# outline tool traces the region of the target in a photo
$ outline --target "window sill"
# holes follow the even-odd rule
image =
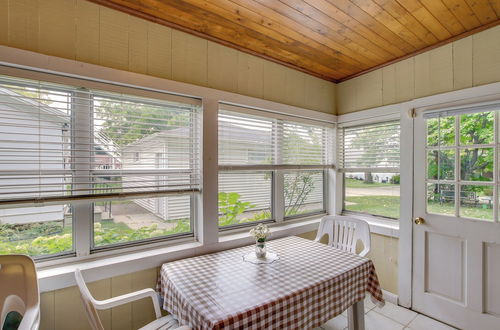
[[[371,233],[373,233],[390,237],[399,238],[399,220],[392,220],[381,217],[356,213],[344,212],[342,215],[348,216],[363,220],[369,224]]]
[[[84,270],[86,280],[90,282],[147,269],[159,267],[163,263],[180,259],[252,244],[253,240],[248,233],[248,228],[226,233],[220,233],[219,242],[209,245],[204,245],[199,242],[181,242],[162,247],[157,247],[111,256],[95,256],[95,258],[82,260],[71,260],[66,263],[52,266],[37,265],[40,291],[43,292],[55,290],[75,285],[74,272],[77,268]],[[278,238],[317,230],[322,215],[315,217],[271,225],[272,238]]]

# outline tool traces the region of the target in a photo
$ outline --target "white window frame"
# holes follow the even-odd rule
[[[370,109],[339,116],[337,121],[338,128],[367,125],[393,121],[399,121],[402,126],[401,117],[400,105],[390,105],[377,108]],[[335,212],[335,214],[343,215],[342,214],[355,216],[363,219],[372,224],[379,224],[381,228],[390,228],[388,230],[376,228],[383,234],[393,236],[398,234],[392,231],[397,230],[398,226],[390,223],[399,220],[365,213],[344,210],[345,189],[344,184],[344,176],[346,172],[337,169],[336,174],[335,201],[337,206]],[[337,142],[337,147],[340,147]],[[402,167],[400,164],[400,171]]]
[[[223,227],[219,227],[219,231],[224,232],[232,232],[241,230],[247,227],[251,227],[258,223],[263,223],[270,224],[274,223],[279,224],[290,221],[305,219],[313,217],[323,216],[330,213],[331,207],[329,202],[333,185],[330,178],[333,174],[334,165],[325,165],[218,165],[218,172],[245,171],[267,171],[272,172],[271,193],[272,198],[271,205],[271,211],[272,215],[271,219],[251,222]],[[284,185],[284,175],[287,170],[308,170],[307,169],[323,171],[323,210],[294,216],[286,217],[285,212]],[[333,122],[329,122],[281,114],[272,110],[266,109],[257,109],[245,106],[221,103],[218,110],[229,111],[236,113],[259,116],[265,118],[286,120],[305,124],[322,126],[331,129],[329,137],[332,141],[328,141],[326,148],[336,146],[336,126]],[[276,162],[280,163],[281,153],[279,146],[273,155],[277,158]],[[278,140],[275,144],[277,147],[280,140],[278,133],[274,138]],[[332,154],[332,164],[335,160],[335,154]],[[329,152],[334,153],[336,149],[332,148]],[[277,129],[281,129],[280,125]]]
[[[155,267],[167,261],[253,243],[246,230],[236,233],[231,232],[220,234],[218,228],[217,188],[218,184],[218,128],[217,115],[219,102],[265,110],[270,108],[275,113],[330,123],[336,123],[335,115],[238,94],[130,72],[95,65],[22,50],[0,45],[0,74],[16,77],[70,85],[75,85],[74,81],[84,80],[94,88],[112,92],[126,88],[141,90],[146,98],[158,92],[202,99],[202,191],[196,199],[196,219],[194,229],[195,237],[164,241],[141,246],[130,246],[86,255],[82,253],[76,257],[47,260],[38,262],[40,285],[42,291],[58,289],[74,285],[73,269],[77,267],[87,270],[88,278],[92,281]],[[271,229],[275,238],[311,231],[317,228],[321,215],[272,225]],[[88,233],[88,237],[79,237],[80,242],[90,241],[90,221],[77,223]],[[329,196],[333,195],[334,180],[333,169],[329,169]],[[327,204],[327,213],[333,214],[333,204],[330,199]],[[108,87],[102,89],[102,84]]]

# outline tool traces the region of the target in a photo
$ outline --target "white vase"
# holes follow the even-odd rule
[[[258,242],[257,240],[255,247],[255,253],[257,258],[265,258],[266,256],[267,251],[266,250],[266,242]]]

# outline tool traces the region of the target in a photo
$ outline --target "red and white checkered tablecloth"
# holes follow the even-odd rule
[[[177,317],[181,325],[187,325],[195,329],[310,329],[319,326],[342,312],[365,297],[366,292],[370,293],[374,302],[384,305],[382,293],[372,261],[316,242],[293,236],[268,242],[268,250],[277,253],[281,258],[270,264],[254,264],[243,261],[243,255],[254,250],[254,245],[181,260],[164,264],[161,269],[158,286],[163,302],[163,308]]]

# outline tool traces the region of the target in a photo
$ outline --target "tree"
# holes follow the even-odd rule
[[[171,130],[176,128],[189,126],[190,113],[186,111],[174,111],[171,109],[165,112],[165,107],[144,103],[118,101],[111,99],[96,97],[94,100],[96,109],[94,115],[95,121],[99,122],[103,132],[118,146],[122,147],[135,142],[145,137],[159,132]]]

